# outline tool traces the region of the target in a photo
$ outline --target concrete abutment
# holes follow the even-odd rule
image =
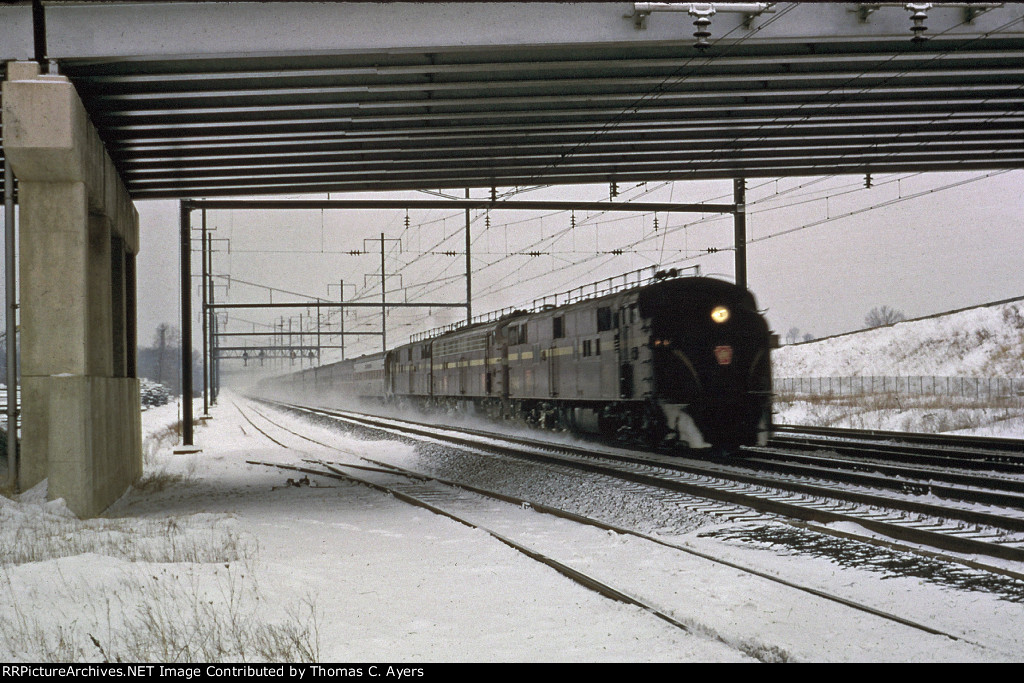
[[[71,82],[63,76],[41,74],[35,62],[12,62],[2,91],[4,151],[17,179],[20,214],[20,291],[22,355],[22,451],[18,485],[22,491],[47,478],[50,499],[63,498],[72,511],[83,517],[98,515],[142,475],[141,414],[136,366],[135,261],[139,243],[138,214]]]

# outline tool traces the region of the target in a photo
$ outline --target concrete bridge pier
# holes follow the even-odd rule
[[[20,274],[22,354],[22,452],[18,486],[22,491],[47,478],[49,499],[64,498],[70,509],[81,517],[96,516],[112,503],[142,474],[139,383],[136,377],[135,258],[139,246],[138,214],[72,84],[64,76],[40,74],[36,62],[11,62],[2,88],[4,151],[18,181],[20,216]]]

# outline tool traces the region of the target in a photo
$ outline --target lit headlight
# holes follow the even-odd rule
[[[711,313],[711,317],[714,322],[719,324],[724,323],[729,319],[730,315],[729,309],[723,306],[716,306]]]

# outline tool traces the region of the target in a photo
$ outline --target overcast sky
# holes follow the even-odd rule
[[[753,179],[748,182],[748,281],[774,329],[784,336],[793,327],[817,337],[859,329],[871,307],[887,305],[913,317],[1024,295],[1024,273],[1019,265],[1024,246],[1024,171],[959,174],[891,174],[873,178],[870,190],[861,176],[772,179]],[[305,211],[301,212],[210,211],[206,223],[218,232],[214,271],[232,275],[230,291],[218,289],[219,300],[268,301],[268,293],[239,280],[337,300],[339,280],[346,281],[345,298],[379,301],[379,234],[384,231],[388,240],[389,300],[457,301],[464,297],[464,211],[410,211],[408,229],[403,211]],[[574,216],[536,212],[490,212],[473,212],[474,314],[495,310],[649,265],[675,266],[700,265],[701,273],[733,280],[732,216],[659,214],[656,230],[653,215],[578,213]],[[139,257],[139,340],[147,345],[160,321],[178,322],[178,203],[153,201],[138,203],[142,224],[142,252]],[[711,181],[622,187],[617,201],[731,201],[731,182]],[[396,311],[389,320],[388,342],[404,342],[408,335],[463,316],[462,311],[415,311]],[[608,186],[539,189],[519,194],[519,198],[608,200]],[[290,317],[296,330],[300,312],[278,310],[267,316],[232,312],[231,331],[266,329],[257,324]],[[346,322],[347,329],[379,329],[379,314],[365,313]],[[297,298],[277,293],[275,301]],[[367,340],[368,351],[380,342]],[[725,250],[707,255],[708,247]],[[445,277],[446,287],[432,284]]]
[[[1024,171],[962,173],[893,174],[874,177],[868,189],[862,176],[756,179],[748,181],[748,281],[774,330],[784,337],[793,327],[817,337],[859,329],[871,307],[887,305],[915,317],[1024,295]],[[345,300],[379,301],[379,235],[386,234],[389,301],[458,301],[464,299],[464,212],[456,210],[410,210],[408,228],[404,211],[210,211],[206,220],[217,238],[214,272],[232,276],[231,288],[218,288],[218,299],[239,302],[269,301],[267,291],[243,282],[338,300],[338,282],[345,280]],[[646,266],[699,266],[702,274],[733,280],[732,216],[679,214],[654,216],[620,213],[592,213],[472,212],[474,313],[485,313]],[[179,325],[178,203],[170,201],[138,202],[141,221],[141,252],[138,259],[140,344],[148,345],[161,321]],[[660,183],[622,187],[616,201],[731,201],[731,181]],[[388,345],[405,342],[409,335],[464,317],[459,309],[396,310],[388,320]],[[284,317],[298,330],[300,310],[231,313],[228,331],[261,331]],[[599,186],[525,190],[517,198],[608,200],[609,187]],[[346,320],[346,330],[379,330],[379,313],[370,309]],[[379,349],[379,338],[366,337],[361,348],[349,338],[346,353]],[[423,192],[380,196],[430,198]],[[277,293],[276,302],[296,297]]]

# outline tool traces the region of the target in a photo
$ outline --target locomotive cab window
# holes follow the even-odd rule
[[[597,309],[597,328],[598,332],[608,331],[608,330],[612,329],[612,313],[610,307],[602,307]]]
[[[562,338],[565,336],[564,331],[564,316],[558,316],[553,319],[553,338]]]

